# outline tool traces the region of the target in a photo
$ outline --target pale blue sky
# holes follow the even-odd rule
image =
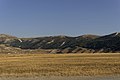
[[[27,37],[42,36],[57,35],[61,35],[76,36],[84,34],[93,34],[102,35],[114,32],[120,32],[120,0],[0,0],[0,33],[10,34],[15,36],[22,37]]]

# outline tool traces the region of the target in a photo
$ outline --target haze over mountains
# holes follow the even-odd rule
[[[13,48],[14,48],[13,50],[14,52],[14,49],[25,50],[40,50],[42,49],[48,52],[49,53],[93,53],[100,52],[98,53],[105,52],[120,52],[120,33],[116,32],[117,33],[113,33],[108,35],[101,36],[95,35],[82,35],[77,37],[63,36],[54,36],[44,37],[28,38],[17,38],[17,37],[4,34],[0,34],[0,44],[3,45],[5,49],[5,46],[6,46],[12,49]],[[2,47],[1,45],[0,49],[3,48],[3,46]]]

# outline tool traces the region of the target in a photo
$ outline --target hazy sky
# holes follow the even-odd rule
[[[59,35],[65,35],[76,36],[84,34],[96,34],[101,35],[110,33],[115,32],[120,32],[120,0],[0,0],[0,33],[10,34],[15,36],[22,37],[29,37],[40,36]]]

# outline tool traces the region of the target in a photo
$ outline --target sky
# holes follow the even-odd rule
[[[13,35],[19,37],[26,37],[45,36],[65,35],[70,36],[77,36],[85,34],[93,34],[100,35],[109,34],[115,32],[120,32],[120,0],[0,0],[0,33],[3,34],[8,34]]]

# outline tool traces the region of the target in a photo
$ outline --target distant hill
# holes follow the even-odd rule
[[[82,37],[86,39],[94,39],[99,37],[101,37],[97,35],[87,34],[85,35],[80,36],[78,37]]]
[[[58,36],[41,37],[31,38],[18,38],[13,36],[2,34],[0,36],[0,44],[6,44],[12,47],[15,47],[23,49],[28,49],[32,50],[39,49],[43,49],[50,53],[78,53],[76,52],[82,53],[89,52],[87,53],[103,52],[119,52],[120,50],[120,33],[116,32],[117,33],[108,34],[110,35],[101,36],[88,34],[86,35],[82,35],[77,37],[63,36],[62,35]]]
[[[7,38],[5,39],[10,38],[17,38],[17,37],[5,34],[0,34],[0,38]]]
[[[4,43],[11,41],[12,39],[16,39],[17,37],[5,34],[0,34],[0,42],[1,44]]]
[[[76,37],[62,36],[57,36],[43,37],[34,38],[30,38],[26,39],[28,38],[24,39],[23,38],[19,39],[15,39],[12,43],[11,41],[10,45],[15,47],[19,47],[23,49],[64,49],[70,47],[68,48],[72,48],[81,47],[85,45],[85,44],[93,39],[98,38],[98,36],[92,35],[94,36],[90,35],[91,36],[87,35],[81,35],[83,36]]]
[[[113,51],[120,51],[120,33],[116,32],[117,33],[114,33],[100,37],[93,40],[86,44],[86,48],[97,49],[103,49],[107,51],[107,52],[111,51],[115,52]]]

